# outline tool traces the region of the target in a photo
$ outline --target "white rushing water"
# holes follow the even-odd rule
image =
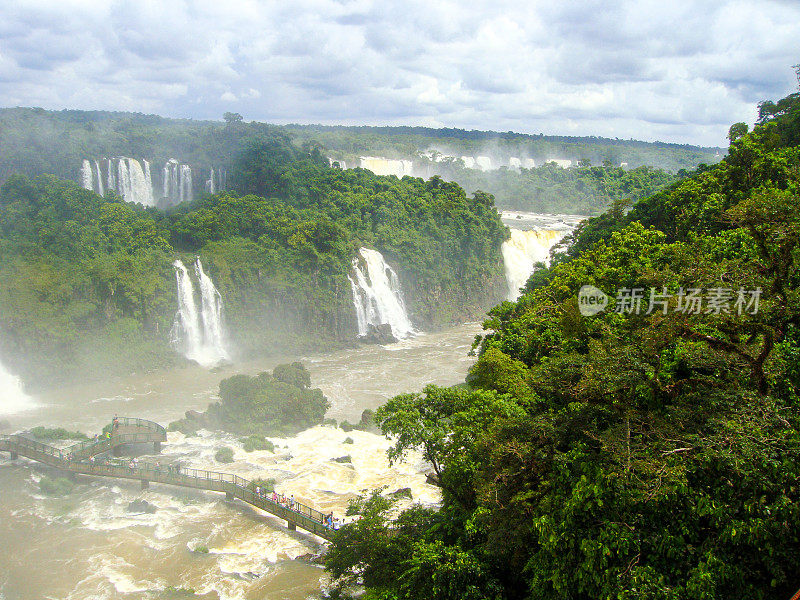
[[[91,162],[85,158],[82,162],[81,175],[82,186],[103,196],[106,189],[116,191],[126,201],[151,206],[155,205],[149,161],[123,157],[106,159],[107,171],[105,186],[99,163],[96,159]]]
[[[401,160],[389,159],[382,157],[371,157],[368,156],[359,158],[359,167],[368,169],[377,175],[394,175],[400,178],[407,175],[411,176],[413,173],[413,162],[410,160]],[[343,162],[339,161],[342,168],[346,168]]]
[[[0,535],[6,551],[0,554],[0,589],[7,599],[60,598],[67,600],[106,600],[172,597],[162,591],[169,586],[184,587],[225,600],[272,598],[295,600],[318,599],[327,579],[319,567],[294,558],[321,551],[320,540],[301,530],[287,531],[285,522],[237,501],[229,502],[220,494],[154,484],[142,491],[138,482],[82,476],[69,499],[44,497],[39,488],[41,472],[8,460],[7,455],[0,458]],[[364,408],[374,409],[396,394],[419,390],[427,383],[450,385],[461,382],[475,359],[466,356],[480,325],[473,323],[383,346],[363,345],[330,353],[264,358],[211,370],[190,366],[152,373],[140,373],[128,379],[50,390],[37,409],[13,417],[13,427],[61,426],[93,433],[115,413],[153,419],[166,425],[189,409],[200,410],[216,399],[219,381],[239,372],[251,374],[273,369],[276,364],[300,360],[309,366],[313,381],[331,401],[330,417],[356,421]],[[414,501],[430,506],[439,503],[439,490],[426,482],[425,472],[431,469],[416,451],[404,461],[390,466],[385,453],[391,441],[373,433],[318,426],[287,438],[270,437],[276,451],[245,452],[239,436],[203,431],[193,438],[171,431],[160,455],[141,458],[146,461],[179,462],[184,466],[230,472],[249,479],[275,478],[277,490],[342,518],[351,498],[366,490],[387,486],[386,493],[408,487]],[[235,462],[221,466],[213,457],[221,445],[233,448]],[[144,500],[158,508],[154,514],[128,511],[132,500]],[[352,458],[350,464],[333,460],[345,456]],[[413,500],[401,499],[400,507],[409,507]],[[208,548],[209,553],[191,552],[201,546]],[[194,281],[192,264],[187,271]]]
[[[534,270],[535,263],[542,262],[549,264],[549,250],[569,232],[565,230],[555,230],[535,229],[525,231],[511,228],[511,239],[503,243],[502,250],[508,287],[508,299],[514,301],[520,296],[520,288],[523,287]]]
[[[221,295],[214,285],[210,277],[204,272],[201,261],[197,257],[194,268],[199,285],[201,299],[199,311],[195,297],[194,285],[187,268],[179,259],[173,263],[176,271],[177,292],[179,307],[171,333],[171,339],[173,346],[188,358],[196,361],[203,366],[213,366],[230,358],[224,334]]]
[[[36,405],[32,398],[25,393],[21,380],[16,376],[9,372],[5,366],[0,362],[0,416],[4,416],[14,414],[34,408]]]
[[[362,336],[368,333],[369,325],[390,324],[394,338],[402,339],[413,333],[413,327],[405,309],[399,279],[396,273],[385,261],[381,253],[372,249],[360,248],[361,261],[358,257],[353,260],[353,276],[348,275],[351,285],[358,326],[358,334]]]
[[[170,159],[165,164],[162,171],[163,179],[163,196],[171,206],[183,202],[191,202],[193,197],[192,168],[188,165],[182,164],[175,159]]]
[[[81,183],[83,188],[89,190],[93,190],[92,171],[91,165],[89,160],[83,159],[82,163],[81,174]]]

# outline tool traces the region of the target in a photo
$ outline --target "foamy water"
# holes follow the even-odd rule
[[[9,600],[52,597],[74,600],[160,597],[157,592],[169,586],[193,588],[199,594],[214,592],[224,599],[277,598],[300,600],[317,596],[327,580],[321,568],[296,558],[323,550],[323,540],[301,530],[290,532],[283,521],[238,501],[226,502],[222,494],[153,484],[143,491],[137,482],[79,476],[75,492],[64,499],[43,497],[38,482],[43,474],[58,475],[23,459],[11,462],[6,455],[0,458],[0,534],[7,552],[0,553],[0,592]],[[426,465],[419,454],[411,454],[406,461],[389,467],[385,452],[391,442],[373,433],[318,426],[289,438],[271,438],[276,451],[244,452],[237,436],[201,431],[197,437],[171,432],[158,460],[196,468],[232,472],[249,479],[276,479],[276,490],[341,518],[351,498],[384,485],[387,493],[410,487],[414,501],[430,506],[439,502],[439,490],[425,482]],[[330,354],[280,358],[278,362],[301,358],[311,371],[313,384],[320,387],[332,402],[331,417],[356,421],[364,408],[375,408],[395,394],[418,390],[429,381],[445,385],[461,382],[474,359],[466,356],[479,325],[471,324],[436,334],[425,334],[386,346],[366,346]],[[93,432],[116,413],[170,422],[189,409],[203,409],[214,399],[219,380],[236,372],[254,373],[274,367],[275,359],[230,367],[217,374],[198,367],[143,376],[113,384],[64,389],[42,399],[50,405],[13,415],[12,426],[59,425]],[[128,513],[129,502],[141,498],[157,508],[154,514]],[[215,451],[223,445],[234,449],[234,463],[221,465],[214,460]],[[332,459],[350,455],[352,463],[338,463]],[[194,551],[201,546],[209,549],[207,554]],[[403,498],[400,508],[413,502]]]

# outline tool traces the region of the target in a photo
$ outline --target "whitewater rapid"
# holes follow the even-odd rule
[[[321,540],[301,531],[289,532],[284,522],[239,502],[226,502],[223,495],[153,484],[144,492],[136,482],[80,477],[75,493],[64,499],[43,497],[37,485],[42,472],[23,460],[13,462],[0,457],[0,538],[6,542],[6,553],[0,553],[0,571],[9,577],[0,587],[8,598],[49,597],[77,600],[155,597],[168,586],[192,587],[200,594],[215,592],[224,600],[272,597],[301,600],[317,596],[326,582],[322,569],[297,558],[321,550]],[[239,436],[202,431],[194,438],[171,431],[161,454],[150,460],[179,461],[185,466],[236,473],[247,478],[275,478],[278,490],[342,517],[350,499],[361,492],[386,485],[388,493],[409,487],[414,501],[433,506],[439,501],[438,489],[425,482],[426,465],[418,454],[411,454],[405,462],[389,467],[385,452],[390,442],[378,434],[318,426],[288,438],[272,438],[276,452],[244,452]],[[386,346],[363,346],[338,352],[300,357],[282,357],[279,362],[301,359],[311,372],[313,385],[320,387],[333,404],[327,416],[355,422],[364,408],[375,408],[393,395],[421,389],[428,382],[448,385],[461,382],[474,359],[466,356],[479,324],[471,324],[432,334],[423,334]],[[49,409],[28,411],[13,418],[13,426],[58,425],[89,432],[100,429],[106,417],[115,413],[151,418],[166,424],[189,409],[200,410],[216,398],[219,380],[238,372],[255,373],[274,368],[276,359],[224,366],[219,372],[193,367],[139,376],[123,384],[106,383],[58,391],[45,398]],[[130,501],[142,498],[159,509],[153,514],[134,514],[127,511]],[[234,463],[221,465],[214,460],[214,452],[224,445],[234,449]],[[351,463],[333,461],[349,455]],[[23,552],[25,563],[14,558]]]

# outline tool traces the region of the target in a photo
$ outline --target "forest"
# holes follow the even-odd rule
[[[172,158],[193,168],[195,193],[200,196],[210,169],[230,170],[242,149],[254,136],[280,140],[281,151],[297,157],[308,155],[315,150],[325,156],[347,159],[347,167],[357,166],[359,156],[380,156],[413,160],[415,175],[428,179],[433,174],[458,183],[469,194],[480,191],[494,195],[499,208],[544,212],[595,215],[623,196],[637,199],[654,192],[673,181],[683,171],[694,169],[699,164],[719,161],[718,149],[683,145],[590,137],[572,137],[404,127],[365,127],[283,126],[244,121],[241,115],[226,112],[223,121],[200,121],[173,119],[136,113],[68,110],[48,111],[38,108],[0,108],[0,184],[16,172],[32,177],[45,173],[80,182],[81,160],[127,156],[150,161],[157,182],[162,164]],[[488,171],[466,168],[459,159],[433,163],[426,154],[431,150],[452,152],[454,156],[485,154],[534,158],[537,167],[517,170],[504,167]],[[572,159],[580,168],[561,169],[545,162],[558,157]]]
[[[352,505],[363,518],[339,531],[326,558],[326,567],[338,584],[336,593],[345,597],[356,583],[366,585],[369,599],[634,599],[638,600],[787,599],[797,590],[800,561],[800,207],[800,92],[776,102],[763,103],[753,132],[744,123],[731,126],[728,157],[628,207],[624,201],[578,228],[569,250],[530,278],[522,298],[493,308],[474,347],[479,357],[464,387],[435,387],[395,397],[377,411],[375,419],[392,442],[388,459],[399,462],[411,449],[422,452],[443,494],[441,508],[415,506],[396,515],[392,500],[375,490]],[[581,313],[580,289],[588,284],[608,294],[608,308],[590,317]]]
[[[11,175],[0,189],[0,290],[2,355],[33,389],[80,377],[84,380],[173,365],[183,360],[169,345],[171,327],[178,307],[173,261],[178,257],[189,263],[199,255],[223,297],[227,328],[238,357],[305,348],[324,349],[354,343],[356,328],[349,274],[359,246],[377,248],[399,273],[412,319],[420,327],[429,328],[481,314],[501,296],[504,283],[500,246],[508,235],[488,194],[467,195],[458,185],[435,178],[428,180],[374,176],[370,171],[332,169],[318,152],[302,153],[283,135],[265,133],[242,140],[230,166],[230,190],[214,195],[206,194],[167,211],[124,202],[111,190],[104,197],[54,175]]]

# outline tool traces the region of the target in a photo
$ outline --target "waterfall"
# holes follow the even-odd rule
[[[397,160],[380,157],[359,157],[359,167],[368,169],[377,175],[394,175],[400,178],[406,175],[412,175],[413,169],[413,163],[409,160]],[[339,161],[343,170],[345,167],[343,162]]]
[[[222,323],[222,300],[221,295],[214,285],[211,279],[203,270],[201,261],[198,256],[195,263],[195,271],[200,285],[201,297],[201,313],[204,330],[204,337],[207,345],[214,349],[219,356],[224,359],[228,359],[228,353],[225,347]]]
[[[92,169],[89,160],[85,159],[82,161],[81,176],[81,183],[83,188],[89,190],[93,190],[92,179]]]
[[[211,167],[209,177],[205,184],[205,188],[207,192],[211,194],[215,194],[216,190],[214,176],[214,169],[215,168]]]
[[[565,230],[554,230],[536,229],[525,231],[511,228],[511,239],[503,243],[502,250],[505,267],[505,273],[508,286],[508,300],[515,301],[520,296],[520,290],[526,283],[532,273],[536,262],[542,262],[549,264],[549,250],[569,232]]]
[[[179,189],[180,187],[179,196],[180,202],[191,202],[193,198],[192,189],[192,174],[191,167],[187,165],[180,165],[179,182]]]
[[[0,415],[7,415],[12,414],[33,408],[35,404],[31,397],[24,392],[21,380],[16,376],[10,373],[2,363],[0,363]]]
[[[169,205],[176,205],[182,202],[188,201],[192,201],[193,197],[192,180],[192,170],[190,166],[182,164],[174,158],[168,160],[163,167],[163,196]],[[208,182],[206,181],[206,188],[208,188]]]
[[[143,161],[147,174],[137,159],[126,158],[121,160],[127,162],[127,167],[126,171],[128,176],[129,195],[125,197],[126,201],[140,203],[146,206],[155,206],[152,190],[152,185],[149,176],[149,165],[147,161]]]
[[[176,350],[182,351],[187,358],[194,360],[203,366],[211,366],[230,358],[225,344],[222,320],[222,305],[221,296],[208,275],[204,272],[199,257],[195,264],[195,273],[198,279],[201,296],[201,307],[198,311],[193,284],[188,270],[181,260],[177,260],[173,263],[176,273],[177,291],[179,307],[171,333],[171,343]]]
[[[413,333],[413,327],[407,315],[403,301],[399,280],[395,272],[385,261],[381,253],[372,249],[360,248],[361,261],[358,257],[353,260],[353,277],[347,275],[351,285],[358,326],[359,337],[368,334],[369,325],[389,324],[395,338],[402,339]]]
[[[116,190],[116,181],[113,168],[111,159],[107,159],[107,189],[112,190]]]
[[[96,177],[98,185],[97,192],[103,197],[105,193],[103,183],[103,179],[101,173],[99,164],[97,160],[94,160],[94,164]]]

